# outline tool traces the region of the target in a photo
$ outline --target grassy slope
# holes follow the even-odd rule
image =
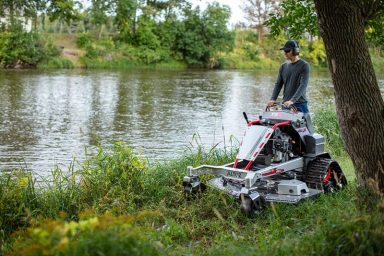
[[[197,255],[254,255],[277,254],[281,255],[302,254],[371,254],[384,253],[384,249],[381,241],[384,237],[383,216],[378,213],[359,212],[356,208],[355,199],[356,186],[351,161],[346,158],[338,159],[348,178],[349,186],[341,192],[333,195],[326,195],[294,205],[274,204],[254,220],[246,218],[238,211],[238,202],[216,190],[209,189],[205,194],[193,199],[185,200],[181,183],[187,165],[196,165],[204,163],[219,164],[228,162],[232,156],[216,150],[208,152],[201,151],[172,162],[154,165],[147,167],[141,163],[139,158],[133,157],[129,149],[120,146],[110,154],[99,153],[92,161],[97,167],[84,166],[82,177],[75,175],[65,178],[64,174],[56,169],[55,181],[44,194],[32,192],[30,183],[28,188],[22,175],[12,186],[6,186],[3,181],[2,188],[7,187],[8,196],[15,192],[15,185],[19,187],[24,186],[19,192],[22,196],[3,199],[2,204],[13,204],[13,216],[19,214],[19,226],[27,221],[30,228],[13,233],[13,243],[7,242],[5,249],[15,255],[33,255],[42,252],[82,255],[96,249],[102,252],[121,254],[128,249],[136,248],[137,255],[155,255],[159,254],[174,255],[192,254]],[[127,243],[121,241],[124,237],[135,242]],[[73,182],[80,178],[80,183]],[[141,168],[130,168],[136,166]]]

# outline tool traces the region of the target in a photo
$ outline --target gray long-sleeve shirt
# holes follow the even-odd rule
[[[278,77],[272,95],[271,100],[276,100],[280,92],[283,85],[284,85],[283,98],[283,102],[291,100],[294,103],[302,103],[307,102],[306,93],[309,77],[310,65],[305,61],[301,59],[293,63],[285,63],[280,66]]]

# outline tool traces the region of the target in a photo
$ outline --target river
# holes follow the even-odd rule
[[[122,141],[134,147],[137,153],[153,161],[171,160],[180,156],[191,147],[192,138],[197,138],[207,149],[218,143],[220,147],[228,146],[241,138],[245,127],[242,111],[246,111],[251,118],[256,118],[263,109],[270,96],[276,76],[276,72],[246,71],[211,71],[185,70],[181,71],[155,70],[132,71],[90,70],[67,70],[49,71],[27,70],[1,70],[0,75],[0,171],[23,167],[45,176],[49,174],[54,165],[66,169],[74,158],[80,163],[85,158],[85,148],[92,152],[99,144],[106,148],[116,141]],[[312,72],[307,95],[310,102],[310,111],[334,104],[332,83],[328,72]],[[384,95],[384,76],[379,76],[379,86]],[[196,140],[192,145],[196,146]]]

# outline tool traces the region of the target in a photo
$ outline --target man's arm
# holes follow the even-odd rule
[[[303,68],[303,70],[300,75],[300,82],[299,86],[290,101],[291,101],[294,103],[298,100],[303,93],[307,87],[309,79],[310,68],[309,64],[306,64]]]

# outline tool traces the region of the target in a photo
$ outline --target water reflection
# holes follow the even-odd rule
[[[2,110],[0,132],[0,166],[1,170],[25,166],[45,176],[55,163],[65,168],[75,156],[80,162],[84,157],[84,149],[89,146],[92,151],[97,145],[106,146],[117,140],[121,140],[141,150],[149,159],[168,159],[175,158],[183,152],[195,133],[199,134],[202,142],[208,147],[229,139],[231,134],[240,139],[245,123],[242,116],[243,111],[248,112],[251,118],[255,118],[263,109],[270,96],[277,72],[231,71],[103,71],[73,70],[48,72],[34,71],[0,71],[0,106]],[[312,73],[308,93],[311,110],[333,103],[333,89],[331,81],[327,73]],[[384,92],[384,80],[379,78],[380,90]]]

